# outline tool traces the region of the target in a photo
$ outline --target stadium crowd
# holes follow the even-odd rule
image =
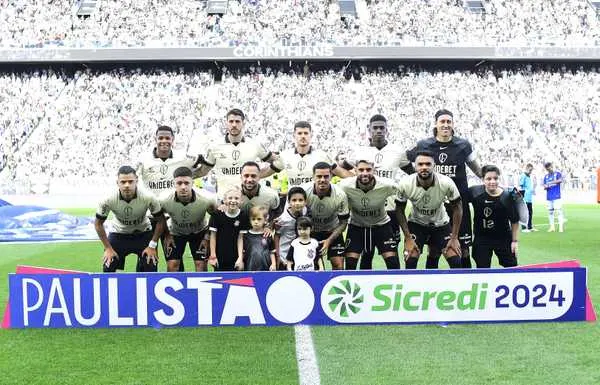
[[[586,0],[556,0],[543,2],[494,0],[484,1],[485,15],[463,9],[462,1],[450,0],[433,0],[413,2],[386,0],[358,1],[358,18],[348,17],[342,21],[337,3],[320,0],[249,0],[229,1],[228,11],[223,15],[208,15],[205,2],[193,0],[175,1],[155,0],[147,2],[105,0],[98,3],[98,7],[91,16],[84,18],[76,16],[77,5],[67,2],[0,0],[0,47],[33,47],[56,46],[78,47],[111,46],[186,46],[225,47],[239,45],[305,44],[310,45],[322,44],[359,46],[430,45],[593,46],[598,44],[600,31],[595,10]]]
[[[6,168],[3,179],[14,185],[42,174],[49,178],[112,176],[119,165],[134,160],[151,146],[153,131],[159,124],[168,124],[176,129],[175,146],[193,155],[202,153],[204,143],[223,133],[223,113],[233,106],[242,108],[248,115],[246,132],[274,152],[290,147],[293,124],[298,120],[309,120],[315,128],[314,143],[333,155],[346,151],[358,142],[365,142],[367,120],[373,113],[382,113],[389,117],[391,141],[407,149],[420,139],[431,135],[432,113],[442,106],[454,111],[458,135],[469,138],[482,162],[499,164],[512,185],[526,162],[540,165],[547,160],[555,161],[566,176],[583,174],[600,163],[600,108],[600,74],[594,70],[538,69],[528,66],[507,70],[489,68],[478,71],[428,71],[402,66],[395,69],[362,69],[362,81],[345,80],[342,69],[311,72],[255,65],[240,71],[224,68],[223,81],[215,82],[211,71],[190,71],[175,67],[171,69],[117,69],[110,71],[78,71],[73,76],[49,71],[3,75],[0,98],[7,111],[2,126],[1,168]]]

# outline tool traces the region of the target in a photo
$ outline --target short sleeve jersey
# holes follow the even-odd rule
[[[191,168],[194,164],[194,159],[186,155],[182,152],[172,151],[169,157],[164,160],[156,156],[156,148],[150,153],[143,157],[137,164],[137,175],[139,176],[144,187],[155,194],[158,198],[163,192],[171,190],[174,186],[174,179],[173,174],[176,169],[180,167],[187,167]]]
[[[314,190],[314,183],[308,183],[301,186],[307,192],[307,206],[310,210],[313,223],[313,232],[333,231],[338,226],[340,220],[348,219],[350,215],[349,212],[348,199],[345,192],[339,186],[331,184],[329,193],[323,197],[319,197]]]
[[[418,174],[413,174],[406,177],[401,180],[398,187],[400,200],[410,200],[412,204],[412,209],[408,219],[410,221],[425,226],[432,226],[437,227],[445,225],[449,222],[449,217],[445,210],[444,203],[447,200],[452,202],[460,198],[460,194],[455,184],[452,179],[444,175],[434,173],[434,181],[433,185],[426,189],[418,184]]]
[[[359,188],[357,184],[357,177],[351,177],[341,180],[339,185],[346,194],[348,198],[350,213],[350,219],[349,223],[361,227],[369,227],[383,225],[390,221],[385,208],[385,204],[388,197],[396,195],[398,190],[394,182],[388,178],[376,177],[374,188],[366,192]]]
[[[271,168],[278,172],[279,172],[285,169],[288,177],[288,187],[297,186],[312,181],[313,173],[312,167],[319,162],[325,162],[329,164],[334,164],[334,162],[330,156],[322,150],[314,149],[311,147],[307,154],[299,154],[294,147],[294,149],[287,149],[281,152],[278,159],[273,162]]]
[[[111,211],[115,216],[112,222],[112,226],[115,233],[129,234],[137,232],[143,232],[151,229],[150,219],[147,216],[147,211],[154,215],[159,215],[162,211],[158,198],[151,193],[138,188],[133,200],[127,201],[124,199],[119,191],[113,193],[104,199],[100,201],[96,213],[96,217],[100,219],[106,219]]]
[[[187,203],[183,203],[178,199],[174,190],[165,193],[161,196],[160,203],[164,211],[169,214],[168,227],[172,235],[185,235],[198,233],[207,227],[206,213],[211,206],[216,207],[217,203],[216,196],[204,190],[192,189],[192,200]]]
[[[286,257],[287,260],[293,262],[295,271],[313,271],[317,269],[317,264],[319,257],[318,249],[319,245],[318,241],[312,238],[307,242],[302,241],[298,237],[291,242],[291,245]]]

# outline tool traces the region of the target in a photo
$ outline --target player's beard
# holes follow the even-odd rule
[[[418,174],[419,179],[423,181],[429,181],[432,179],[433,173],[432,171],[419,171]]]
[[[374,176],[372,175],[366,175],[364,176],[359,176],[358,179],[359,184],[366,187],[370,185],[374,182]]]

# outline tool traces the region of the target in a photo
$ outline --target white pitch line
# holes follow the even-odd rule
[[[314,345],[310,326],[306,325],[296,325],[295,328],[296,356],[298,366],[299,380],[299,385],[319,385],[321,384],[318,364]]]

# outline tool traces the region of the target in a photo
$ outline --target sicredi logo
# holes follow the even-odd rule
[[[484,275],[466,274],[422,275],[344,275],[335,277],[326,283],[321,293],[321,306],[326,316],[339,323],[392,323],[505,320],[555,319],[565,314],[571,306],[573,295],[573,276],[568,273],[545,273],[532,275],[525,274],[488,274]]]
[[[233,49],[233,55],[236,57],[253,57],[257,58],[272,57],[296,57],[300,58],[311,57],[332,57],[334,53],[333,47],[329,47],[325,46],[321,47],[282,46],[261,47],[245,46],[241,46]]]

